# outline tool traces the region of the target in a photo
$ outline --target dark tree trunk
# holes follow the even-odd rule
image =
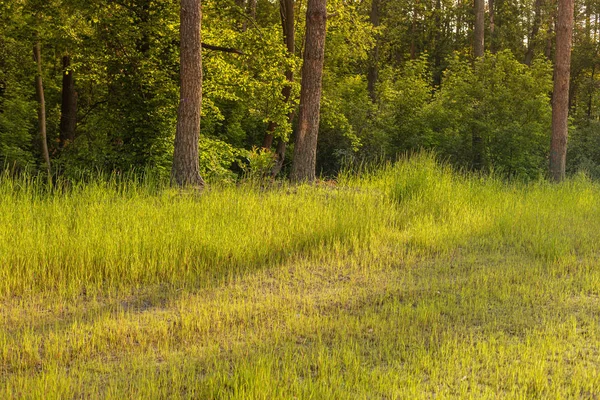
[[[257,0],[249,0],[247,13],[248,11],[248,16],[253,20],[257,19],[256,18],[257,6]]]
[[[475,23],[474,28],[474,38],[473,49],[475,58],[484,57],[484,0],[474,0]]]
[[[180,25],[180,100],[178,112],[172,171],[171,175],[172,185],[185,186],[204,187],[205,183],[199,173],[199,150],[200,116],[202,97],[202,68],[201,45],[201,0],[181,0]]]
[[[243,33],[247,31],[249,22],[255,21],[256,17],[257,4],[257,0],[248,0],[245,6],[246,0],[238,0],[237,2],[240,7],[244,8],[247,16],[244,20],[242,29]]]
[[[320,105],[322,90],[322,77],[323,71],[327,12],[326,8],[327,0],[308,0],[306,19],[306,33],[301,85],[300,108],[298,125],[291,176],[292,180],[313,182],[316,177],[316,154],[320,115]]]
[[[495,5],[494,0],[488,0],[489,12],[489,28],[490,32],[489,39],[490,47],[489,45],[490,50],[494,55],[497,51],[495,40]]]
[[[589,92],[588,102],[587,107],[587,112],[586,112],[588,120],[591,119],[593,104],[593,100],[594,92],[593,88],[595,87],[595,80],[594,82],[595,76],[595,71],[596,67],[595,62],[592,66],[591,77],[590,79],[592,88]]]
[[[60,131],[59,140],[60,147],[63,148],[74,141],[77,122],[77,95],[75,89],[75,84],[73,72],[70,68],[70,56],[66,55],[62,59],[63,65],[62,96],[61,109]]]
[[[290,56],[295,55],[295,4],[294,0],[280,0],[280,12],[284,43],[286,44],[287,51]],[[271,172],[273,177],[277,176],[283,167],[285,159],[285,155],[287,144],[281,137],[277,142],[275,164]],[[273,133],[276,127],[275,123],[271,122],[268,127],[268,131],[263,142],[263,148],[270,149],[272,146],[274,137]],[[282,91],[284,102],[288,102],[291,95],[291,86],[285,86]],[[294,74],[291,69],[286,72],[286,80],[291,83],[294,81]],[[288,114],[288,119],[291,124],[294,116],[293,111]]]
[[[552,135],[550,157],[550,173],[553,180],[558,182],[565,179],[567,142],[568,134],[568,114],[571,52],[574,9],[574,0],[559,0],[558,5],[558,16],[556,32],[556,45],[554,79],[554,87],[552,99]]]
[[[531,65],[534,56],[535,42],[538,35],[539,29],[541,22],[541,0],[536,0],[534,7],[534,19],[531,33],[528,40],[528,47],[524,62],[527,65]]]
[[[371,52],[369,59],[369,65],[367,75],[368,91],[372,102],[376,102],[376,84],[378,80],[379,66],[379,46],[378,39],[376,36],[375,40],[375,44]],[[370,22],[375,27],[380,27],[380,0],[372,0],[372,3],[370,15]]]
[[[484,0],[474,0],[475,22],[474,29],[473,52],[476,59],[482,58],[484,55]],[[479,170],[483,168],[483,160],[484,146],[483,139],[478,127],[473,127],[472,136],[472,165],[475,170]]]
[[[417,22],[417,5],[416,0],[413,6],[413,12],[411,26],[411,37],[410,52],[410,56],[411,60],[415,60],[416,59],[416,55],[417,49],[416,50]]]
[[[39,41],[37,41],[34,46],[33,51],[35,60],[37,64],[37,72],[35,82],[36,92],[38,103],[38,126],[40,146],[42,154],[48,174],[51,175],[51,166],[47,141],[46,124],[46,118],[45,99],[42,75],[41,45]]]
[[[548,60],[552,60],[553,39],[555,20],[554,15],[551,15],[550,18],[548,32],[546,40],[545,53],[545,55]]]

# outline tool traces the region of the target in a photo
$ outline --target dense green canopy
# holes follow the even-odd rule
[[[433,150],[459,167],[499,171],[509,176],[536,177],[545,174],[549,149],[555,4],[546,0],[496,0],[486,5],[485,57],[474,61],[472,51],[474,14],[472,2],[441,0],[425,2],[410,0],[379,0],[375,1],[337,0],[328,3],[327,40],[316,173],[333,176],[345,162],[395,158],[399,154],[424,148]],[[33,44],[40,41],[47,115],[48,145],[54,173],[75,177],[87,171],[139,170],[150,167],[159,174],[169,175],[178,107],[179,63],[179,5],[177,0],[43,0],[0,0],[0,163],[15,169],[45,170],[38,140],[35,85],[36,64],[32,56]],[[306,1],[296,1],[296,55],[289,55],[284,44],[278,1],[260,0],[255,4],[241,0],[203,0],[204,81],[200,147],[200,170],[207,179],[235,180],[242,171],[257,173],[269,169],[270,153],[259,149],[269,128],[274,128],[274,136],[290,143],[283,172],[287,174],[293,151],[294,123],[289,123],[288,114],[298,110]],[[600,176],[600,155],[595,144],[600,142],[598,83],[598,17],[600,2],[585,0],[576,3],[574,42],[570,100],[572,127],[567,167],[571,173],[583,168],[594,176]],[[62,81],[66,73],[74,77],[77,122],[73,140],[65,140],[61,132],[61,107],[65,97]],[[473,165],[473,132],[482,137],[482,165]],[[291,96],[286,103],[281,90],[291,85]],[[285,72],[295,71],[293,84],[287,81]],[[68,55],[70,62],[67,67],[62,60]]]

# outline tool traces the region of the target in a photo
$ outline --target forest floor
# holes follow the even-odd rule
[[[547,182],[507,183],[493,177],[466,177],[436,163],[431,157],[425,156],[357,176],[341,176],[337,185],[266,188],[251,184],[210,189],[201,195],[162,189],[149,183],[96,182],[46,194],[35,182],[5,178],[0,182],[0,398],[66,399],[71,398],[155,398],[316,399],[523,398],[600,398],[600,186],[580,176],[556,186]]]

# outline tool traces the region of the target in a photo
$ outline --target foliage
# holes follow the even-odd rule
[[[485,151],[483,168],[511,176],[536,177],[546,169],[546,161],[551,119],[551,109],[548,95],[551,87],[551,70],[546,62],[536,61],[531,68],[520,63],[508,52],[501,52],[495,55],[488,54],[472,68],[467,61],[458,57],[454,59],[444,77],[443,85],[429,106],[425,108],[422,118],[427,124],[422,138],[424,147],[435,148],[443,157],[447,157],[454,164],[463,167],[471,167],[472,137],[475,131],[483,138]]]

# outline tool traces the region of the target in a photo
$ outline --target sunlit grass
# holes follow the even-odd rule
[[[600,396],[600,218],[600,186],[580,176],[558,186],[543,182],[510,184],[496,178],[461,175],[437,163],[432,156],[424,155],[359,175],[341,177],[337,185],[263,187],[256,185],[214,188],[201,194],[162,189],[154,182],[104,181],[48,192],[40,182],[3,178],[0,187],[0,398],[326,398],[595,398]]]

